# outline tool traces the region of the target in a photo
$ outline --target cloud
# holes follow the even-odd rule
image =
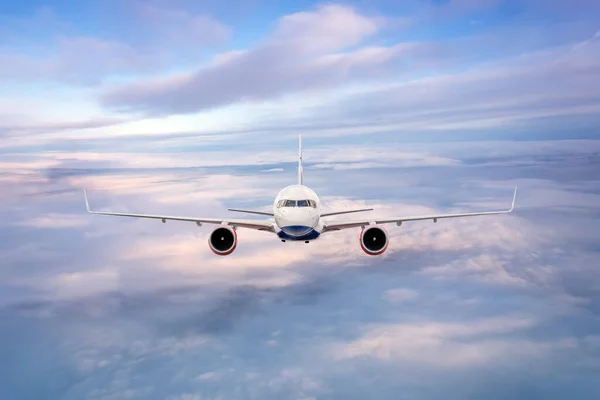
[[[475,257],[471,257],[466,260],[458,260],[447,265],[424,268],[423,273],[439,278],[447,277],[456,278],[461,275],[472,276],[483,281],[491,282],[509,285],[527,285],[527,280],[523,278],[510,275],[505,266],[510,265],[508,260],[504,261],[497,257],[484,254]]]
[[[139,87],[157,85],[177,103],[117,103],[160,115],[236,103],[240,106],[221,108],[218,119],[204,113],[193,116],[131,121],[71,105],[96,94],[89,88],[51,92],[33,80],[1,104],[4,136],[0,166],[0,356],[0,386],[8,398],[170,399],[243,398],[387,398],[399,393],[410,399],[596,398],[600,363],[598,272],[599,141],[593,136],[596,129],[597,29],[593,4],[556,2],[510,3],[452,1],[408,25],[394,26],[396,19],[371,16],[350,7],[330,5],[281,17],[263,42],[250,46],[256,37],[212,23],[207,14],[182,7],[189,0],[178,0],[161,6],[114,2],[95,8],[94,20],[100,32],[107,17],[113,36],[91,37],[86,18],[70,28],[29,23],[47,57],[32,51],[27,38],[0,17],[0,47],[19,57],[6,58],[23,76],[37,71],[78,84],[109,83],[115,91],[137,78]],[[206,245],[212,226],[87,215],[81,189],[88,186],[93,208],[139,212],[240,217],[226,208],[270,209],[276,191],[295,181],[296,134],[306,133],[305,181],[319,194],[327,211],[374,207],[375,211],[337,219],[507,208],[515,183],[520,187],[516,211],[510,215],[386,226],[392,242],[383,257],[367,257],[358,246],[359,229],[330,233],[309,244],[283,243],[269,233],[240,229],[237,252],[226,258],[215,257]],[[252,4],[234,8],[223,2],[209,6],[226,10],[224,21],[250,25],[255,35],[271,29]],[[172,83],[196,83],[210,78],[224,94],[212,101],[213,93],[172,91]],[[201,70],[192,69],[206,59],[205,48],[226,43],[230,34],[240,48],[218,54]],[[368,7],[391,13],[425,3],[375,3]],[[561,139],[584,131],[594,140],[550,140],[554,132],[564,128]],[[590,14],[559,27],[548,6],[565,17]],[[455,18],[459,13],[483,22],[474,26]],[[235,85],[232,89],[221,80],[221,71]],[[20,92],[41,99],[23,101]]]
[[[0,36],[6,44],[11,44],[15,42],[22,43],[25,37],[38,37],[49,32],[62,32],[70,29],[70,24],[62,19],[53,7],[47,6],[40,6],[32,10],[30,14],[25,16],[21,14],[16,15],[9,12],[3,13],[0,17]]]
[[[80,215],[72,214],[56,214],[53,213],[33,218],[29,220],[18,222],[17,225],[22,226],[39,228],[56,229],[72,228],[84,226],[88,224],[88,221]]]
[[[59,122],[53,121],[32,123],[25,120],[27,116],[21,116],[13,119],[15,119],[14,123],[8,124],[0,125],[0,137],[11,137],[29,135],[39,135],[51,133],[55,133],[73,130],[78,131],[108,127],[114,127],[132,121],[129,119],[114,117],[99,117],[85,120],[75,121],[69,121]]]
[[[418,297],[418,293],[414,290],[403,288],[397,288],[386,291],[384,296],[387,300],[393,303],[400,303],[413,300]]]
[[[141,28],[146,30],[160,46],[175,45],[181,47],[186,44],[195,46],[202,45],[210,45],[221,44],[230,39],[232,33],[230,28],[208,15],[204,14],[198,14],[182,9],[175,8],[172,4],[168,7],[146,2],[136,2],[132,5],[135,14],[140,18]]]
[[[226,212],[226,207],[268,208],[277,190],[295,180],[295,141],[272,140],[261,153],[255,137],[235,140],[239,152],[226,140],[197,147],[160,136],[91,142],[85,151],[72,151],[59,141],[52,147],[7,153],[0,166],[1,219],[5,222],[0,245],[2,354],[10,367],[1,371],[5,391],[14,397],[77,398],[176,398],[185,394],[202,398],[369,397],[397,393],[426,398],[465,398],[498,385],[503,395],[521,393],[524,380],[548,393],[573,387],[569,376],[577,374],[584,399],[597,387],[598,345],[595,317],[597,313],[597,186],[595,181],[598,141],[508,141],[440,143],[396,143],[353,140],[340,147],[324,140],[305,152],[305,164],[383,163],[376,169],[312,169],[306,177],[329,211],[373,206],[376,210],[360,216],[421,214],[505,207],[510,201],[514,183],[520,186],[517,208],[513,215],[388,226],[391,244],[384,257],[364,256],[358,244],[359,229],[331,233],[308,245],[282,243],[268,233],[239,229],[240,244],[232,256],[220,259],[210,253],[206,242],[211,226],[86,215],[80,187],[88,186],[93,208],[190,215],[238,215]],[[266,168],[283,168],[285,173],[270,174],[259,172]],[[484,383],[464,390],[463,379]],[[20,385],[24,377],[35,385]],[[50,229],[62,220],[66,226]]]
[[[551,341],[546,343],[506,338],[507,334],[533,328],[537,324],[534,319],[518,317],[498,317],[457,324],[453,323],[422,322],[402,324],[394,324],[371,328],[364,336],[357,340],[341,346],[333,352],[336,358],[344,359],[364,356],[433,367],[444,368],[462,368],[493,363],[514,362],[516,357],[538,358],[547,356],[549,352],[575,348],[578,344],[572,340]],[[494,337],[501,335],[501,339]]]
[[[179,61],[200,58],[199,54],[191,57],[189,52],[225,43],[231,36],[231,29],[207,14],[198,14],[187,10],[134,1],[130,2],[107,2],[105,10],[109,10],[106,17],[102,12],[96,15],[97,24],[102,27],[109,26],[112,33],[93,36],[76,21],[69,20],[67,16],[47,8],[37,11],[28,18],[6,18],[6,25],[22,35],[9,36],[9,44],[18,43],[0,50],[0,78],[12,83],[16,79],[23,81],[51,81],[85,86],[102,84],[109,76],[121,79],[129,75],[139,76],[167,69]],[[41,35],[44,41],[31,41]],[[37,25],[40,20],[44,23]]]
[[[33,156],[18,153],[6,158],[0,165],[4,169],[47,166],[49,174],[53,171],[59,172],[63,170],[67,173],[74,169],[108,167],[119,168],[154,169],[158,168],[169,169],[256,166],[277,166],[265,169],[270,172],[285,172],[284,168],[277,165],[290,162],[291,168],[287,170],[295,174],[297,151],[293,144],[287,145],[285,149],[277,150],[216,150],[204,153],[201,159],[193,153],[180,153],[179,149],[188,144],[186,140],[180,142],[178,137],[164,140],[150,137],[140,138],[134,144],[135,154],[126,149],[116,152],[111,140],[105,146],[95,146],[96,141],[88,138],[71,142],[69,146],[79,143],[87,143],[87,151],[65,151],[59,149],[53,152]],[[316,170],[343,170],[347,169],[409,167],[448,166],[461,164],[459,160],[430,153],[425,148],[412,152],[401,149],[392,149],[381,146],[370,146],[359,149],[352,146],[344,145],[334,147],[326,146],[312,147],[304,153],[305,168]],[[132,137],[115,138],[122,146],[128,147]],[[214,177],[207,176],[199,179],[210,179],[216,182],[220,179],[232,179],[236,177]],[[118,177],[114,179],[129,179],[129,177]],[[257,176],[246,179],[261,179]]]
[[[40,232],[44,229],[86,231],[86,246],[95,246],[128,232],[126,244],[114,243],[112,257],[117,257],[119,263],[129,263],[134,274],[120,273],[117,288],[123,290],[133,276],[150,270],[163,277],[157,280],[150,277],[143,286],[149,288],[186,281],[222,283],[243,280],[250,284],[287,285],[302,278],[287,269],[309,259],[327,259],[331,264],[340,263],[349,266],[360,266],[365,262],[357,245],[356,231],[329,236],[326,241],[312,243],[308,253],[306,247],[277,245],[272,246],[272,236],[262,233],[240,231],[240,243],[235,258],[215,259],[206,244],[211,227],[197,228],[194,224],[174,223],[156,225],[155,221],[114,219],[75,214],[74,209],[84,212],[81,188],[88,187],[92,208],[103,210],[174,214],[173,207],[177,206],[177,215],[235,215],[225,211],[226,207],[268,208],[274,193],[286,182],[276,175],[267,179],[258,174],[255,179],[244,174],[219,173],[209,175],[181,170],[144,170],[151,167],[185,167],[188,161],[172,155],[162,161],[151,154],[77,153],[54,153],[47,156],[51,164],[44,164],[38,157],[27,172],[42,180],[14,179],[4,190],[9,203],[30,194],[64,190],[53,203],[62,198],[72,205],[68,212],[56,212],[65,206],[57,204],[54,212],[39,212],[21,215],[12,225]],[[410,237],[404,238],[405,230],[393,230],[390,254],[396,251],[402,253],[408,248],[426,251],[484,247],[502,242],[507,235],[515,240],[506,244],[519,243],[519,236],[512,235],[500,222],[488,228],[490,235],[483,239],[474,226],[466,236],[467,228],[456,230],[457,225],[444,226],[447,231],[440,234],[440,227],[429,228],[409,227]],[[324,197],[325,205],[333,210],[370,206],[375,206],[377,215],[389,215],[398,213],[423,214],[434,212],[435,208],[398,203],[386,204]],[[323,148],[317,151],[330,161],[370,158],[386,160],[408,157],[391,149],[373,149],[362,151]],[[254,161],[232,156],[230,152],[202,157],[192,156],[190,162],[200,161],[215,166],[224,165],[235,159],[241,167]],[[44,280],[66,284],[62,292],[75,294],[61,277],[63,272],[47,270],[48,274],[32,287],[51,288]],[[35,261],[26,247],[12,254],[4,254],[5,259],[25,259]],[[110,261],[108,255],[96,258],[91,274],[100,273]],[[27,167],[27,159],[17,158],[19,164],[9,162],[5,167],[10,171],[16,166]],[[420,159],[419,153],[411,152],[408,159]],[[41,175],[35,170],[46,165],[48,169]],[[98,282],[98,291],[111,287]],[[80,189],[65,192],[65,187]],[[92,293],[92,287],[87,287],[85,292]],[[106,172],[97,174],[96,167]],[[141,284],[139,276],[133,280]],[[461,165],[456,162],[444,165]],[[260,157],[270,158],[268,154]]]
[[[394,129],[411,132],[417,129],[432,131],[455,131],[463,129],[486,129],[503,126],[508,127],[518,125],[522,121],[535,121],[543,118],[572,115],[591,115],[598,111],[600,102],[597,73],[600,60],[593,56],[599,46],[591,46],[586,49],[582,48],[580,53],[563,57],[569,48],[564,47],[489,64],[484,68],[472,69],[463,72],[419,79],[394,85],[384,85],[380,88],[349,95],[330,105],[322,104],[314,118],[318,121],[325,119],[342,121],[355,120],[357,125],[387,125],[388,129]],[[546,84],[550,81],[554,82],[551,87]]]
[[[67,37],[58,39],[58,58],[54,64],[50,66],[49,75],[59,76],[68,82],[83,82],[98,83],[104,76],[116,73],[141,72],[147,71],[156,67],[151,64],[149,59],[140,54],[133,46],[118,42],[88,37]],[[94,70],[98,78],[94,79],[90,72]]]
[[[292,14],[281,18],[273,34],[260,46],[244,51],[219,56],[212,64],[191,72],[156,80],[151,80],[112,89],[101,96],[101,103],[108,107],[122,110],[139,111],[154,115],[193,112],[225,105],[233,102],[272,99],[293,91],[308,91],[338,84],[347,80],[345,71],[355,76],[370,72],[365,69],[385,62],[408,50],[412,45],[404,44],[392,47],[374,47],[352,50],[348,49],[361,43],[376,33],[381,25],[377,18],[367,17],[348,7],[339,5],[326,5],[315,11]],[[330,54],[346,51],[346,53]]]
[[[278,23],[277,27],[270,41],[276,46],[289,46],[303,53],[313,53],[320,54],[335,51],[359,44],[366,38],[375,34],[379,30],[381,22],[374,18],[370,18],[359,14],[353,9],[346,5],[325,5],[312,12],[300,12],[282,17]]]
[[[64,298],[68,299],[80,297],[89,297],[91,293],[104,293],[116,291],[119,287],[119,274],[117,269],[107,269],[103,270],[98,270],[87,272],[80,272],[59,274],[45,289],[51,292],[53,298],[58,299]]]
[[[42,132],[59,132],[60,126],[103,136],[119,133],[179,132],[185,129],[213,134],[281,134],[301,130],[329,136],[370,133],[411,135],[418,130],[426,137],[449,134],[462,137],[488,134],[519,136],[531,131],[577,131],[581,135],[594,126],[598,100],[594,77],[597,27],[582,12],[551,2],[536,4],[546,24],[526,20],[532,4],[520,4],[510,22],[503,16],[487,25],[491,28],[438,38],[439,31],[453,31],[452,19],[457,15],[483,14],[506,10],[497,2],[452,2],[442,6],[408,4],[398,8],[402,13],[415,8],[430,19],[418,17],[411,27],[396,28],[392,18],[369,14],[347,6],[333,4],[281,16],[270,33],[256,45],[245,42],[208,60],[204,42],[198,50],[192,42],[212,36],[195,29],[215,30],[215,43],[225,43],[228,29],[219,22],[208,23],[206,13],[175,6],[135,3],[121,4],[113,25],[120,28],[118,37],[90,36],[88,32],[58,30],[58,35],[47,35],[50,55],[41,57],[35,49],[14,47],[3,53],[6,75],[32,79],[53,79],[60,75],[73,84],[104,84],[101,89],[67,96],[84,96],[105,106],[103,112],[121,111],[160,118],[123,119],[99,116],[71,122],[53,123],[56,113],[48,111],[48,122],[3,124],[12,129],[10,145],[28,143],[23,134]],[[574,21],[552,21],[549,15],[558,8]],[[419,33],[430,24],[437,27],[425,38]],[[23,116],[19,121],[40,120],[38,113]],[[55,105],[62,102],[54,93]]]
[[[13,80],[58,81],[76,85],[99,85],[107,76],[115,74],[148,73],[158,68],[161,62],[150,53],[123,42],[87,36],[60,36],[50,45],[51,51],[49,56],[34,55],[34,51],[24,54],[13,52],[0,52],[0,61],[2,66],[0,70],[0,77]]]
[[[441,132],[487,131],[492,129],[520,130],[525,122],[541,128],[549,126],[556,131],[555,118],[592,116],[598,110],[597,63],[597,41],[587,41],[575,51],[569,50],[589,33],[583,29],[552,45],[535,40],[520,43],[516,37],[534,34],[523,27],[510,32],[502,32],[437,41],[405,42],[387,46],[364,44],[371,36],[369,26],[381,30],[382,22],[357,14],[348,20],[358,27],[347,32],[334,23],[330,31],[324,31],[318,21],[327,19],[325,10],[321,9],[300,20],[305,24],[314,24],[314,35],[324,35],[331,40],[309,40],[311,30],[307,28],[293,39],[276,31],[260,46],[232,54],[192,72],[144,81],[110,89],[100,96],[100,102],[109,109],[158,116],[193,113],[234,104],[247,107],[260,102],[287,101],[300,115],[296,117],[280,112],[267,124],[261,121],[254,122],[257,131],[274,130],[284,126],[288,129],[344,134],[360,129],[363,134],[378,131],[409,133],[416,131]],[[325,94],[311,100],[310,104],[299,107],[292,103],[297,96],[309,97],[315,93]],[[498,45],[514,35],[516,47],[508,49]],[[414,78],[414,70],[422,71],[423,78]],[[557,35],[568,27],[553,27]],[[472,48],[484,49],[475,58]],[[290,24],[289,30],[297,29],[298,23]],[[290,22],[283,18],[279,24],[285,26]]]
[[[284,169],[282,168],[271,168],[269,169],[261,170],[261,172],[284,172]]]
[[[215,260],[206,243],[211,227],[197,228],[194,224],[178,223],[158,224],[154,221],[86,216],[63,219],[69,213],[46,213],[39,216],[23,215],[16,225],[27,228],[44,229],[75,229],[87,231],[87,247],[106,241],[113,243],[116,234],[128,236],[127,242],[113,244],[112,257],[130,265],[130,273],[121,272],[118,289],[122,290],[134,282],[141,287],[154,288],[167,284],[211,282],[218,285],[232,281],[275,286],[288,285],[301,279],[302,275],[288,269],[310,260],[325,260],[332,265],[340,264],[354,268],[363,266],[366,262],[357,243],[357,231],[339,232],[307,247],[278,245],[273,246],[271,235],[244,230],[239,232],[240,242],[235,257]],[[59,190],[65,187],[88,187],[93,209],[172,214],[174,205],[179,215],[235,215],[225,211],[226,207],[268,208],[274,193],[287,181],[278,177],[249,176],[221,173],[209,175],[181,170],[143,170],[152,167],[177,167],[187,165],[188,160],[168,156],[163,162],[149,154],[55,153],[50,158],[56,163],[45,173],[47,189]],[[409,264],[420,257],[419,269],[428,273],[431,261],[437,263],[436,278],[457,279],[464,275],[480,282],[501,273],[513,279],[539,279],[529,275],[523,275],[502,266],[491,270],[465,268],[462,263],[478,262],[481,253],[498,249],[515,252],[512,258],[502,260],[503,265],[523,257],[522,252],[553,239],[547,235],[533,235],[531,227],[515,219],[500,218],[475,221],[453,221],[437,224],[407,224],[400,229],[390,229],[392,242],[384,260],[400,260]],[[385,202],[323,197],[327,210],[342,210],[369,206],[377,209],[368,215],[427,214],[444,211],[440,208],[390,199]],[[328,161],[346,161],[366,158],[386,160],[427,158],[414,149],[407,155],[388,148],[362,151],[339,148],[334,151],[325,147],[318,150]],[[228,153],[199,157],[195,154],[189,161],[199,160],[213,166],[226,165],[233,159],[240,163],[239,171],[252,161]],[[80,211],[84,213],[82,191],[78,189],[67,197]],[[18,193],[6,185],[5,194],[36,193],[16,179]],[[458,259],[445,275],[440,272],[449,253]],[[452,163],[435,163],[433,168],[456,168],[462,165],[457,156]],[[94,168],[105,169],[110,160],[116,161],[114,173],[95,173]],[[6,259],[26,258],[27,248],[18,252],[4,255]],[[93,273],[99,272],[110,258],[98,258]],[[54,273],[43,278],[61,282],[61,273]],[[497,199],[485,207],[495,208],[506,203]],[[162,277],[157,280],[143,271],[150,271]],[[445,159],[445,155],[434,153],[432,159]],[[142,286],[139,274],[149,276]],[[47,284],[35,283],[36,288],[51,287]],[[468,204],[461,207],[462,211],[475,207]],[[313,176],[312,183],[321,185],[320,180]],[[98,284],[98,291],[106,290],[107,286]],[[443,254],[438,259],[426,255]],[[125,161],[128,169],[120,169]],[[463,259],[460,252],[469,252]],[[411,186],[409,181],[400,187]],[[484,226],[487,234],[480,234]]]

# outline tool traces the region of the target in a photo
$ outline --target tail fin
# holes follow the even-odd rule
[[[298,183],[299,185],[303,185],[303,174],[302,155],[302,135],[299,135],[299,151],[298,170]]]

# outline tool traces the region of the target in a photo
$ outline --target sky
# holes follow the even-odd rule
[[[75,3],[61,0],[0,2],[0,278],[0,399],[154,399],[177,400],[236,399],[563,399],[600,397],[600,274],[600,180],[600,0],[436,0],[319,2],[110,0]],[[384,255],[370,258],[359,249],[359,229],[328,233],[311,244],[282,243],[269,233],[238,229],[239,244],[232,256],[216,258],[206,245],[211,227],[87,215],[82,190],[86,186],[93,209],[206,217],[240,217],[226,208],[269,209],[278,190],[296,181],[297,134],[304,136],[305,184],[317,192],[326,211],[373,207],[368,216],[395,216],[508,208],[515,184],[519,187],[516,210],[510,215],[387,226],[391,244]]]

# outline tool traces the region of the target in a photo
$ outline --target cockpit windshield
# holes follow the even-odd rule
[[[277,204],[277,208],[284,207],[309,207],[316,208],[316,202],[313,200],[287,200],[283,199],[285,200],[280,200]]]

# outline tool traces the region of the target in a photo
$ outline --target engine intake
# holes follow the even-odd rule
[[[362,249],[366,254],[371,255],[380,255],[384,253],[387,249],[389,242],[388,235],[384,228],[376,225],[374,226],[370,226],[363,229],[360,236],[360,244]]]
[[[232,228],[228,226],[221,226],[214,229],[210,235],[208,241],[210,249],[216,254],[222,256],[228,255],[232,253],[235,249],[237,245],[237,236],[236,231]]]

